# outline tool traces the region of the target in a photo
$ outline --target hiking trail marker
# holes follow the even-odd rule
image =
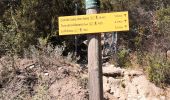
[[[121,12],[106,13],[96,14],[99,12],[100,4],[100,0],[85,0],[86,6],[86,15],[72,16],[67,16],[59,17],[59,35],[68,35],[85,34],[90,34],[88,35],[87,35],[88,41],[88,72],[89,80],[88,84],[89,88],[89,100],[103,100],[103,88],[102,69],[102,59],[101,54],[102,56],[101,49],[101,35],[99,34],[93,34],[96,33],[106,32],[123,31],[128,31],[129,29],[129,24],[128,13],[127,11]]]
[[[126,11],[122,12],[117,12],[109,13],[93,14],[85,15],[73,16],[69,16],[59,17],[59,35],[68,35],[83,34],[98,33],[105,32],[122,31],[128,31],[129,29],[129,25],[128,12]]]

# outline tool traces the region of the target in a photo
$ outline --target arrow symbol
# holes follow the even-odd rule
[[[96,19],[98,19],[98,16],[96,16]]]
[[[124,14],[125,17],[128,15]]]

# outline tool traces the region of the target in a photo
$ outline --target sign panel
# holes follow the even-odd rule
[[[95,14],[83,15],[75,16],[71,16],[59,17],[59,35],[68,35],[79,34],[96,33],[104,32],[121,31],[128,31],[129,29],[129,24],[128,13],[127,11],[125,12],[117,12],[109,13]]]

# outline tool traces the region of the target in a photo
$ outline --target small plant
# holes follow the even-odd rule
[[[80,77],[78,81],[79,87],[80,85],[83,89],[87,89],[88,87],[87,88],[88,84],[88,77]]]
[[[162,57],[158,56],[160,57],[156,56],[151,56],[149,59],[149,66],[147,68],[148,76],[150,81],[156,84],[157,86],[164,87],[165,85],[170,83],[170,72],[169,74],[170,70],[170,63],[167,63],[169,62],[163,60]]]
[[[43,86],[42,87],[41,85],[37,87],[36,92],[36,96],[35,94],[32,98],[32,100],[50,100],[51,98],[48,92],[47,91],[47,87]]]
[[[124,48],[123,49],[119,51],[117,55],[118,59],[118,65],[121,67],[130,67],[131,63],[129,59],[129,50],[128,50]]]

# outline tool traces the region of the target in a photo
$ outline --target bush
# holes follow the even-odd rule
[[[24,50],[29,48],[31,46],[29,45],[34,45],[43,44],[43,46],[49,43],[56,45],[60,44],[64,41],[65,41],[63,38],[59,40],[58,31],[58,16],[74,15],[75,6],[73,1],[71,0],[47,0],[49,1],[43,0],[33,0],[29,1],[25,0],[13,0],[16,2],[4,1],[0,1],[0,5],[4,9],[0,9],[0,56],[1,56],[7,53],[18,54],[22,56],[24,52]],[[78,1],[80,8],[78,8],[79,12],[82,13],[82,2]],[[68,43],[71,44],[73,43]]]
[[[155,32],[155,37],[156,41],[155,42],[155,51],[151,51],[155,53],[154,56],[150,56],[149,61],[149,67],[147,68],[149,80],[155,83],[156,85],[161,86],[165,86],[165,85],[170,83],[170,73],[169,75],[170,67],[170,62],[167,61],[165,57],[166,57],[165,55],[166,51],[170,48],[169,44],[170,42],[170,33],[169,35],[170,27],[170,7],[166,7],[168,8],[163,8],[159,10],[156,11],[157,23],[158,30],[156,34]],[[160,54],[162,53],[163,55]]]
[[[169,74],[170,70],[170,63],[164,60],[163,60],[161,56],[154,56],[156,55],[152,56],[149,58],[149,66],[147,68],[148,77],[150,81],[154,83],[158,86],[162,86],[161,87],[165,86],[165,85],[170,83],[170,72]]]
[[[129,59],[129,50],[128,50],[124,48],[123,49],[118,51],[117,57],[118,59],[117,58],[118,62],[118,65],[121,67],[130,67],[131,63]]]

